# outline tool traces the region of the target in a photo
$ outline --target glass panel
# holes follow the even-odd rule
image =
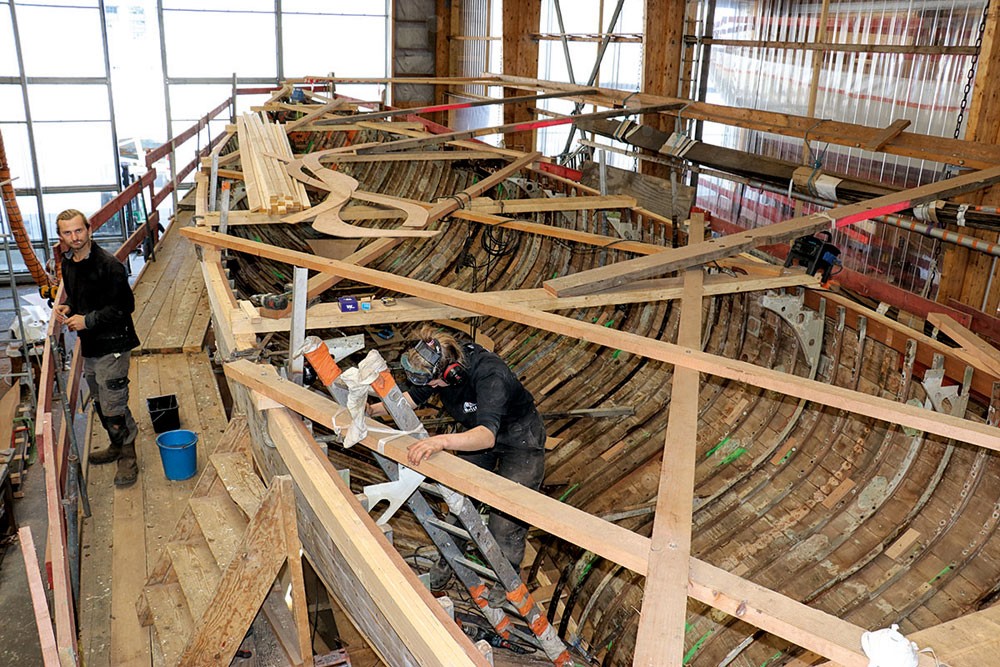
[[[231,85],[213,84],[208,85],[188,84],[182,85],[176,84],[169,87],[171,112],[174,125],[173,129],[175,133],[184,131],[199,119],[231,95]]]
[[[12,244],[10,250],[11,263],[13,267],[15,274],[27,274],[26,264],[19,250],[16,245]],[[0,249],[0,269],[6,290],[8,270],[5,253]],[[12,313],[6,313],[4,318],[11,318],[9,321],[12,329],[16,328],[16,322]],[[45,262],[42,258],[42,251],[36,248],[34,251],[39,260]],[[21,307],[27,305],[22,295]],[[26,326],[28,321],[25,321]]]
[[[18,76],[20,72],[17,61],[16,52],[13,36],[13,28],[10,16],[9,7],[7,3],[0,3],[0,76]]]
[[[42,187],[74,186],[117,183],[118,179],[114,166],[114,149],[109,122],[47,122],[34,124],[34,129]]]
[[[236,113],[239,114],[249,112],[253,106],[262,106],[271,96],[270,92],[269,94],[238,95],[236,99]],[[221,118],[226,114],[224,113],[218,117]]]
[[[7,121],[24,121],[25,119],[22,91],[20,85],[0,85],[0,122]]]
[[[105,73],[103,54],[103,40],[100,23],[100,15],[96,9],[51,8],[47,7],[23,7],[19,5],[17,11],[26,76],[90,76],[103,77]]]
[[[626,0],[623,5],[618,21],[613,32],[618,33],[642,33],[644,30],[644,9],[642,0]],[[605,2],[604,7],[604,16],[602,23],[601,31],[606,30],[614,11],[616,3]]]
[[[226,12],[233,12],[234,6],[239,8],[240,12],[256,12],[273,13],[275,6],[274,0],[241,0],[237,2],[230,0],[163,0],[164,10],[190,10],[201,11],[208,10]]]
[[[637,43],[614,43],[609,45],[602,62],[598,84],[605,87],[632,90],[638,90],[640,86],[639,78],[641,74],[642,58],[642,45]]]
[[[59,213],[68,209],[77,209],[89,217],[98,211],[103,205],[117,194],[112,192],[88,192],[84,193],[69,193],[47,194],[43,195],[43,202],[45,210],[46,227],[50,240],[54,243],[58,238],[56,226],[56,220]],[[106,228],[107,223],[97,230],[97,236],[106,236],[109,232]]]
[[[24,225],[30,239],[34,242],[39,242],[42,240],[39,220],[37,199],[35,195],[18,195],[16,198]],[[6,213],[4,213],[4,220],[6,225]]]
[[[16,190],[33,188],[35,184],[32,168],[32,163],[27,130],[27,125],[23,123],[0,123],[0,134],[2,134],[7,158],[12,178],[16,179],[13,184]]]
[[[39,6],[40,7],[52,6],[68,8],[96,8],[99,4],[97,0],[17,0],[17,4],[18,8],[23,7]]]
[[[69,84],[53,85],[29,85],[28,89],[33,121],[94,120],[108,120],[110,116],[107,87],[103,85],[73,85]]]
[[[351,15],[386,16],[387,12],[387,5],[386,0],[282,0],[282,14],[301,12],[334,15],[338,14]]]
[[[290,15],[283,18],[284,68],[287,76],[323,75],[332,71],[341,76],[360,77],[385,77],[386,73],[385,19],[381,17],[359,17]],[[310,35],[310,39],[303,39],[302,35]]]
[[[133,0],[127,5],[106,5],[105,11],[111,66],[112,89],[115,96],[115,120],[120,138],[140,138],[145,141],[155,140],[162,144],[166,137],[166,123],[163,100],[164,96],[158,25],[155,0]]]
[[[164,12],[164,30],[166,37],[167,65],[168,76],[172,78],[197,77],[231,77],[234,72],[241,76],[252,77],[276,77],[275,14],[253,14],[232,12],[224,14],[184,11]],[[300,34],[310,35],[304,42],[313,41],[313,35],[308,30]]]
[[[358,100],[371,102],[382,100],[385,88],[384,84],[338,84],[336,90],[337,94]]]

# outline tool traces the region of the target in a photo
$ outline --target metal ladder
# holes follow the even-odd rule
[[[27,338],[21,308],[21,301],[18,293],[12,261],[11,244],[14,240],[7,228],[6,219],[2,219],[3,225],[0,231],[0,238],[6,263],[6,271],[13,307],[9,308],[0,308],[0,313],[14,313],[14,318],[10,326],[0,334],[0,349],[10,349],[14,343],[18,343],[23,362],[22,371],[18,372],[11,371],[0,375],[3,379],[10,379],[12,385],[18,383],[28,386],[31,412],[33,414],[36,407],[36,397],[34,387],[34,375],[31,362],[31,346]]]
[[[377,453],[372,452],[390,481],[365,487],[363,491],[369,507],[374,507],[384,499],[390,505],[376,521],[381,527],[405,503],[426,531],[435,545],[497,633],[506,640],[515,629],[504,609],[491,607],[488,602],[488,588],[482,577],[493,579],[504,588],[508,601],[526,622],[534,635],[534,640],[554,664],[560,667],[573,664],[566,647],[548,621],[544,612],[531,596],[516,570],[503,554],[498,544],[484,523],[478,509],[467,497],[441,484],[431,483],[431,490],[445,500],[451,513],[462,524],[460,528],[439,519],[430,506],[420,489],[426,477]],[[425,428],[397,385],[391,373],[386,368],[371,386],[400,430],[420,439],[429,437]],[[338,404],[347,406],[347,390],[334,382],[340,374],[338,368],[333,378],[320,376],[328,390]],[[454,537],[473,543],[489,567],[485,567],[468,559],[456,543]],[[306,357],[316,352],[329,354],[325,344],[321,344]]]

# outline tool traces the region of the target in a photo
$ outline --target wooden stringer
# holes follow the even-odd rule
[[[172,537],[166,545],[136,604],[141,625],[152,626],[167,665],[229,665],[258,612],[264,611],[291,665],[313,665],[291,477],[275,477],[267,489],[255,472],[248,447],[249,435],[244,418],[233,419],[197,484]],[[292,595],[291,609],[286,605],[284,592],[290,584]]]

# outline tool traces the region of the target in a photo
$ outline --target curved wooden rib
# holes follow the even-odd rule
[[[353,198],[405,211],[406,217],[403,226],[421,228],[427,225],[428,213],[425,207],[389,196],[376,193],[358,191],[359,181],[341,172],[324,167],[320,160],[321,156],[345,151],[341,148],[308,154],[287,164],[286,169],[292,177],[330,193],[324,202],[305,211],[282,218],[283,222],[293,224],[313,220],[313,228],[318,232],[342,238],[426,238],[438,235],[440,230],[406,229],[381,229],[361,227],[347,223],[340,214],[347,202]],[[302,167],[309,169],[317,178],[309,177]]]

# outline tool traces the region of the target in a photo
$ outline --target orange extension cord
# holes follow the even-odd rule
[[[3,199],[12,234],[16,241],[18,248],[28,270],[45,297],[48,293],[54,285],[34,251],[27,233],[24,227],[23,220],[16,200],[5,150],[2,135],[0,133],[0,185],[0,195]]]

